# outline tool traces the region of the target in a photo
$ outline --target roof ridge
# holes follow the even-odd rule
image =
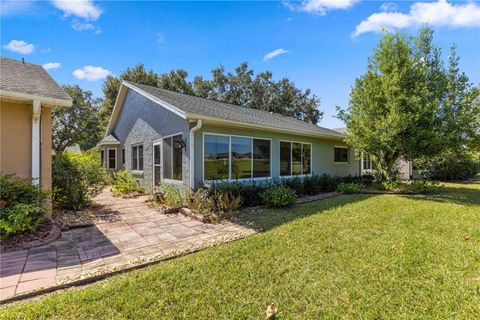
[[[294,122],[298,122],[326,130],[338,135],[340,132],[333,130],[329,128],[324,127],[289,116],[284,115],[270,111],[261,110],[235,104],[227,102],[216,100],[210,98],[206,98],[179,92],[149,85],[139,83],[134,81],[122,80],[135,86],[143,86],[148,87],[152,89],[174,94],[181,96],[203,100],[227,106],[234,108],[244,108],[250,111],[263,113],[270,116],[274,116],[279,117],[285,120]]]

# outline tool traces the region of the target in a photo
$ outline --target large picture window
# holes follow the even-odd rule
[[[132,161],[131,166],[132,170],[139,171],[143,171],[143,147],[142,143],[137,145],[133,145],[132,148]]]
[[[269,177],[271,176],[270,168],[271,154],[270,140],[247,137],[235,136],[225,136],[206,134],[204,137],[204,176],[205,180],[246,179]]]
[[[349,161],[349,151],[348,147],[334,147],[334,162],[339,163],[348,163]]]
[[[311,144],[298,142],[294,142],[280,141],[280,176],[287,176],[306,175],[311,174]]]
[[[180,180],[181,182],[183,175],[182,173],[183,169],[182,161],[183,155],[183,143],[182,134],[164,138],[162,144],[163,152],[163,179]]]

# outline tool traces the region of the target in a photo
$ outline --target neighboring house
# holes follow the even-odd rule
[[[51,110],[54,106],[71,106],[72,100],[41,66],[7,58],[0,57],[0,170],[2,174],[11,173],[23,178],[33,178],[34,185],[40,183],[41,187],[47,189],[51,187],[51,155],[52,151]]]
[[[162,182],[177,184],[186,187],[198,188],[206,182],[217,181],[264,181],[272,178],[302,176],[313,174],[348,175],[358,175],[360,171],[360,162],[354,158],[353,152],[343,141],[343,134],[289,117],[165,90],[144,85],[123,81],[121,86],[104,139],[98,144],[104,165],[111,170],[125,169],[132,172],[148,190]]]

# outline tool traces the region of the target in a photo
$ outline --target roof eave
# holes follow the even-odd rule
[[[33,94],[18,92],[0,89],[0,96],[13,99],[31,101],[36,100],[40,100],[42,104],[45,104],[54,106],[58,106],[71,107],[73,102],[72,99],[61,99],[57,98],[49,97]]]
[[[187,114],[186,116],[188,120],[196,120],[201,119],[205,122],[211,124],[219,124],[228,125],[245,128],[260,129],[266,131],[276,132],[283,133],[291,134],[303,136],[309,136],[319,138],[338,140],[343,140],[344,136],[340,134],[338,135],[330,135],[312,132],[304,132],[286,129],[266,126],[230,120],[228,120],[196,114]]]

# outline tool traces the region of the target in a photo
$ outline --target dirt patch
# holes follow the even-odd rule
[[[39,226],[36,230],[32,231],[27,231],[10,236],[0,241],[1,247],[1,252],[4,252],[21,249],[27,249],[44,245],[49,243],[55,240],[60,236],[61,232],[59,227],[57,223],[49,219],[45,219]]]

